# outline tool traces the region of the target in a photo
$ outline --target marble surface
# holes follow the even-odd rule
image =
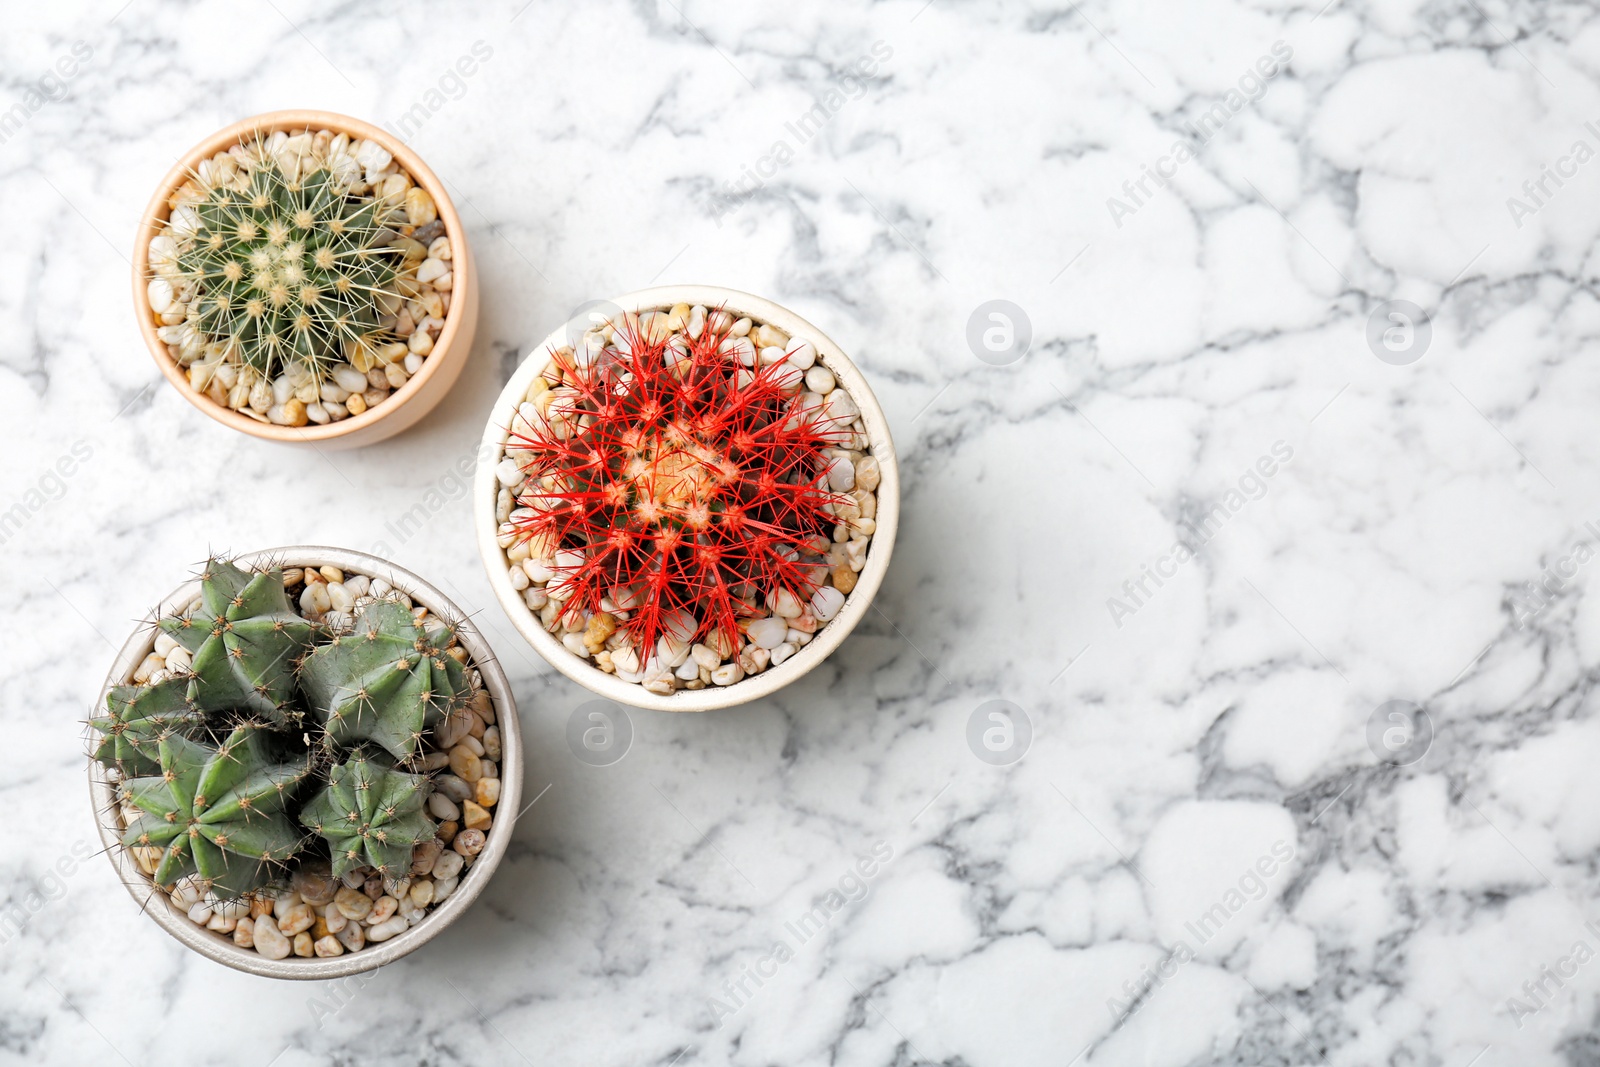
[[[22,1063],[769,1065],[1580,1065],[1599,1063],[1600,728],[1590,662],[1600,656],[1595,411],[1600,150],[1600,24],[1594,4],[1443,0],[786,3],[413,4],[110,0],[18,7],[1,36],[0,193],[10,223],[0,273],[6,639],[0,876],[0,928],[0,1061]],[[129,624],[205,553],[300,542],[379,548],[475,609],[513,676],[526,734],[529,799],[509,857],[472,913],[421,952],[351,988],[273,984],[197,959],[142,918],[93,846],[77,725]],[[712,282],[771,296],[819,324],[857,358],[891,417],[906,480],[897,558],[869,621],[828,663],[787,691],[738,711],[692,716],[635,713],[633,750],[609,768],[581,764],[565,746],[566,720],[586,697],[517,641],[489,595],[452,465],[474,450],[490,400],[521,355],[580,302],[663,282]],[[283,106],[320,106],[391,124],[413,112],[412,143],[450,184],[476,245],[485,291],[476,351],[456,391],[414,432],[354,454],[291,451],[228,434],[158,379],[130,316],[127,258],[140,209],[176,154],[218,125]],[[448,502],[404,539],[384,529],[435,488]],[[450,73],[479,41],[492,51],[470,78]],[[973,314],[992,299],[1015,304],[1007,323]]]

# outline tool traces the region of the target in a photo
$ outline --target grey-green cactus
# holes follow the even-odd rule
[[[202,722],[204,715],[188,698],[188,681],[174,677],[152,686],[128,685],[113,687],[107,694],[107,713],[89,720],[89,725],[102,735],[92,757],[108,768],[120,770],[124,776],[160,774],[159,741],[170,732],[184,732]]]
[[[311,707],[324,724],[329,743],[346,748],[364,740],[374,742],[399,762],[413,756],[425,730],[471,696],[462,664],[444,651],[452,634],[448,628],[424,629],[401,602],[382,600],[368,605],[359,615],[355,631],[316,648],[303,662],[299,681]]]
[[[308,803],[300,814],[300,823],[328,842],[332,854],[333,874],[336,878],[363,866],[371,866],[386,878],[403,877],[409,868],[415,846],[435,836],[438,826],[422,807],[431,787],[426,777],[401,772],[360,753],[347,762],[332,767],[328,786]]]
[[[303,836],[283,811],[298,784],[309,772],[310,760],[278,761],[270,754],[270,743],[260,729],[240,725],[217,747],[170,732],[159,741],[159,774],[124,781],[122,795],[145,813],[128,824],[121,843],[129,847],[159,847],[164,851],[154,876],[157,882],[167,886],[185,875],[196,874],[211,881],[212,890],[224,898],[236,897],[266,883],[301,846]]]
[[[244,146],[242,171],[210,189],[173,233],[180,239],[177,263],[184,281],[194,286],[192,324],[211,342],[235,346],[239,357],[269,378],[296,362],[324,379],[331,365],[345,359],[347,346],[369,345],[383,338],[380,319],[399,302],[398,276],[404,251],[391,245],[397,234],[387,227],[396,209],[382,197],[350,195],[348,180],[306,152],[271,156],[258,139]]]
[[[240,710],[280,725],[288,724],[294,716],[285,706],[294,695],[296,661],[312,643],[313,625],[293,610],[284,589],[281,569],[251,572],[226,561],[212,559],[201,576],[201,603],[188,615],[160,620],[161,627],[193,654],[188,697],[203,711]]]

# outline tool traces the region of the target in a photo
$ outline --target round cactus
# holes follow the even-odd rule
[[[744,365],[749,340],[731,335],[732,317],[718,309],[695,335],[673,333],[664,314],[624,315],[614,323],[604,348],[557,353],[566,386],[547,393],[512,426],[507,451],[528,479],[511,522],[517,537],[537,542],[556,576],[548,588],[568,619],[629,610],[624,627],[635,647],[651,652],[662,634],[690,643],[717,631],[736,647],[740,620],[765,615],[763,599],[784,592],[803,604],[821,583],[835,506],[847,499],[826,489],[824,449],[839,442],[839,421],[801,395],[800,370],[784,362]]]
[[[201,183],[204,199],[177,210],[169,231],[177,240],[176,260],[182,282],[194,286],[190,323],[207,341],[234,348],[242,360],[270,378],[296,361],[324,379],[330,366],[346,358],[346,346],[371,345],[386,338],[381,319],[399,303],[398,281],[403,253],[388,225],[396,209],[381,197],[350,195],[350,176],[305,153],[269,154],[260,139],[245,144],[238,170],[216,171],[217,184]]]
[[[113,687],[107,694],[107,714],[89,719],[89,725],[102,735],[92,757],[108,768],[120,770],[125,776],[160,774],[159,742],[171,731],[182,732],[204,721],[203,713],[188,699],[188,681],[174,677],[152,686],[128,685]]]
[[[471,695],[462,664],[444,650],[451,631],[432,632],[417,623],[410,610],[397,601],[379,600],[365,606],[358,615],[354,633],[337,636],[305,657],[300,672],[300,684],[314,712],[322,719],[330,745],[346,747],[370,740],[401,762],[415,753],[424,731]]]
[[[435,836],[438,826],[422,807],[431,787],[425,776],[407,774],[384,765],[361,753],[346,762],[331,767],[328,786],[308,803],[300,814],[300,823],[330,843],[334,878],[364,866],[371,866],[385,877],[401,878],[410,866],[414,846]]]
[[[210,880],[213,891],[223,898],[237,897],[265,883],[301,847],[302,836],[283,811],[296,785],[309,773],[309,759],[279,763],[270,756],[268,739],[255,727],[239,726],[217,748],[172,732],[159,741],[159,773],[122,782],[122,795],[145,813],[128,824],[121,842],[128,847],[160,847],[163,855],[153,877],[166,886],[191,873]]]
[[[293,610],[286,595],[280,568],[252,573],[224,560],[212,559],[201,574],[201,601],[189,614],[161,619],[159,626],[193,654],[188,697],[203,711],[240,710],[284,726],[294,717],[285,706],[294,694],[296,661],[312,643],[313,625]]]

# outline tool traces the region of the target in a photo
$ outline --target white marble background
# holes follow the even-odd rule
[[[0,38],[0,109],[25,109],[0,146],[0,401],[5,411],[0,511],[24,506],[21,528],[7,527],[0,905],[25,919],[0,930],[0,1061],[19,1063],[759,1065],[1402,1065],[1551,1067],[1599,1064],[1600,799],[1595,540],[1600,168],[1574,147],[1600,148],[1600,22],[1594,4],[1503,0],[1186,0],[785,2],[698,0],[429,4],[114,0],[13,5]],[[376,546],[476,608],[514,678],[527,738],[529,798],[511,853],[469,918],[340,1002],[337,990],[244,977],[189,954],[142,917],[101,859],[47,873],[94,838],[77,726],[130,623],[208,551],[299,543]],[[581,765],[564,746],[566,717],[586,697],[517,642],[490,597],[460,497],[403,543],[382,532],[475,447],[490,400],[520,355],[581,301],[665,282],[714,282],[771,296],[821,325],[861,363],[891,417],[906,477],[901,540],[875,615],[822,669],[776,697],[734,712],[678,717],[636,712],[634,750],[609,769]],[[287,450],[226,433],[162,383],[134,331],[126,261],[140,209],[176,154],[222,123],[279,106],[317,106],[392,122],[480,40],[493,54],[412,142],[451,185],[475,243],[485,289],[477,349],[455,393],[415,432],[351,455]],[[712,1005],[875,845],[893,858],[729,1018]],[[968,751],[967,718],[990,698],[1025,708],[1035,735],[1020,763],[991,767]],[[1419,763],[1381,763],[1366,738],[1373,710],[1392,698],[1425,705],[1437,736]],[[979,361],[965,339],[972,310],[997,297],[1025,309],[1032,348],[1005,367]],[[1365,340],[1369,315],[1396,298],[1431,315],[1431,343],[1410,365],[1381,362]],[[1217,103],[1229,117],[1167,187],[1123,192]],[[1194,561],[1162,563],[1175,539],[1220,502],[1229,515]],[[1293,58],[1234,114],[1226,94],[1278,42]],[[782,139],[793,157],[734,205],[721,198]],[[843,100],[819,135],[802,143],[785,127],[834,89]],[[1149,565],[1172,574],[1125,615],[1107,605]],[[45,76],[80,40],[91,55],[64,85]],[[877,41],[892,52],[865,84],[849,75]],[[1227,920],[1202,944],[1187,928],[1220,903]],[[1293,455],[1257,484],[1248,474],[1278,444]],[[90,453],[64,480],[49,473],[75,446]],[[1548,573],[1548,607],[1518,607]]]

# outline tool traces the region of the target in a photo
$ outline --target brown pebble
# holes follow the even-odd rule
[[[450,766],[453,773],[468,783],[476,782],[482,775],[480,757],[469,748],[463,745],[458,745],[450,750]]]
[[[857,574],[846,564],[835,567],[832,573],[834,585],[841,593],[848,594],[852,591],[857,581]]]
[[[492,823],[492,819],[487,810],[469,799],[463,802],[464,824],[468,831],[487,831]]]
[[[439,840],[446,845],[451,844],[456,836],[459,829],[459,825],[456,821],[448,820],[440,823],[436,835]]]
[[[617,618],[608,612],[598,612],[590,617],[587,627],[582,639],[589,652],[594,654],[604,647],[605,641],[617,630]]]

